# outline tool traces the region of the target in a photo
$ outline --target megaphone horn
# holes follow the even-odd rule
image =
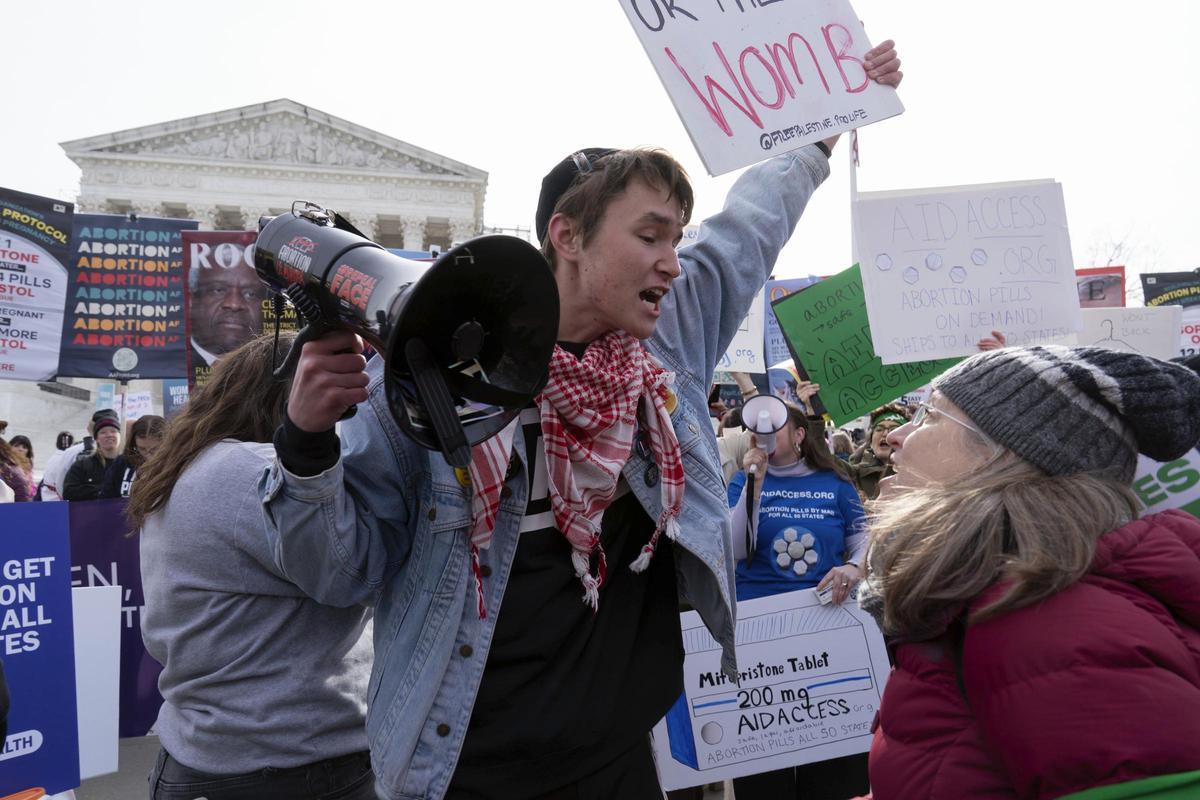
[[[755,434],[758,446],[770,455],[775,451],[775,434],[784,428],[788,419],[787,405],[780,398],[767,394],[760,394],[746,400],[742,407],[742,417],[744,426]]]
[[[366,239],[326,208],[297,201],[291,213],[261,220],[254,262],[261,279],[300,306],[306,303],[308,323],[287,357],[293,366],[303,342],[333,327],[355,331],[384,355],[386,395],[392,415],[402,430],[421,446],[442,452],[453,466],[467,467],[471,447],[501,431],[544,387],[557,334],[559,309],[557,286],[545,258],[532,245],[516,237],[496,235],[478,237],[446,251],[432,265],[403,258]]]

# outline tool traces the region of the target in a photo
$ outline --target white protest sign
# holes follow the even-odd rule
[[[1125,352],[1139,353],[1161,359],[1168,360],[1177,356],[1179,335],[1183,310],[1182,306],[1160,306],[1151,308],[1112,307],[1106,308],[1085,308],[1081,311],[1083,325],[1077,337],[1079,346],[1097,346]]]
[[[154,410],[152,393],[148,391],[142,392],[131,392],[126,395],[125,400],[125,418],[126,422],[131,422],[143,416],[153,413]]]
[[[1200,305],[1194,305],[1189,307],[1182,307],[1182,313],[1177,352],[1174,357],[1185,356],[1194,356],[1200,353]]]
[[[978,341],[998,330],[1006,336],[1009,346],[1036,344],[1079,331],[1081,319],[1061,185],[1049,180],[933,189],[861,193],[855,205],[856,232],[869,320],[876,353],[886,365],[976,354]]]
[[[871,727],[889,671],[884,641],[874,621],[851,600],[842,605],[820,605],[812,588],[738,603],[736,634],[740,686],[733,684],[720,671],[721,650],[694,611],[681,614],[685,693],[652,733],[653,747],[663,789],[670,790],[868,751],[871,739]]]
[[[728,349],[716,366],[717,370],[729,372],[763,373],[767,371],[763,354],[764,339],[765,309],[763,301],[764,292],[761,288],[752,301],[747,315],[740,324]]]
[[[715,176],[900,113],[904,110],[893,88],[881,86],[867,77],[861,59],[871,47],[855,11],[846,0],[807,0],[803,2],[712,2],[708,0],[621,0],[622,6],[667,91],[709,173]]]
[[[929,383],[901,396],[896,402],[907,407],[912,408],[922,403],[927,403],[931,397],[932,388]]]
[[[95,586],[91,587],[72,587],[71,592],[73,613],[80,768],[81,780],[118,771],[118,747],[121,586]]]

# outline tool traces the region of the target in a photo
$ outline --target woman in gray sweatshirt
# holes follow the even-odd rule
[[[147,649],[164,667],[158,684],[164,699],[155,727],[163,747],[150,778],[151,800],[210,800],[339,798],[369,800],[375,798],[365,731],[365,699],[371,659],[367,609],[326,607],[305,596],[277,567],[263,528],[263,511],[257,487],[260,476],[274,458],[271,436],[284,419],[289,383],[273,381],[270,372],[274,350],[270,337],[261,337],[218,361],[208,382],[169,425],[162,445],[138,472],[126,513],[140,533],[141,574],[146,598],[141,629]],[[283,336],[278,348],[285,353],[293,337]]]

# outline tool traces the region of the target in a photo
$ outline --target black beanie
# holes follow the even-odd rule
[[[563,158],[543,179],[535,219],[535,229],[539,244],[544,243],[548,229],[549,220],[553,215],[558,201],[578,176],[592,171],[595,161],[617,151],[609,148],[587,148]]]

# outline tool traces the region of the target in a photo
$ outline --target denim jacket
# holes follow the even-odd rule
[[[264,474],[261,485],[268,535],[282,570],[312,597],[330,605],[373,604],[375,608],[375,659],[368,691],[367,731],[379,793],[390,800],[443,797],[452,776],[468,725],[517,544],[519,525],[527,503],[526,482],[516,477],[505,486],[490,548],[481,552],[487,618],[478,618],[466,531],[470,517],[470,495],[441,456],[416,445],[399,431],[387,407],[380,358],[370,364],[369,399],[342,428],[342,460],[319,476],[297,477],[276,463]],[[697,241],[679,251],[682,273],[662,302],[660,320],[647,348],[674,376],[678,402],[672,416],[687,478],[675,556],[679,593],[696,609],[723,650],[722,667],[734,676],[734,577],[724,483],[707,409],[707,396],[714,369],[791,234],[812,192],[828,174],[828,161],[814,145],[747,169],[730,190],[724,209],[703,223]],[[661,512],[660,490],[646,474],[652,463],[635,450],[623,470],[626,481],[652,520]],[[514,437],[514,456],[528,469],[523,437]]]

